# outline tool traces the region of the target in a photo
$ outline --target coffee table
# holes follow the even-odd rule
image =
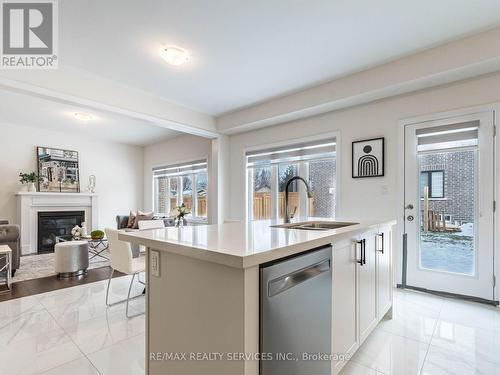
[[[97,239],[93,239],[89,236],[87,236],[76,238],[71,235],[65,235],[56,237],[56,242],[63,242],[77,240],[84,241],[88,241],[89,253],[90,254],[89,261],[96,257],[102,258],[106,260],[110,259],[101,253],[109,249],[109,244],[107,238]]]

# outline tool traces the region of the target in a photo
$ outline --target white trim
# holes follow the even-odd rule
[[[78,193],[57,193],[21,192],[16,194],[21,233],[21,255],[37,254],[38,232],[38,212],[51,211],[85,211],[85,221],[89,232],[98,228],[98,197],[96,194]]]
[[[299,199],[299,210],[300,216],[311,216],[308,209],[309,205],[309,200],[307,194],[306,187],[302,184],[298,185]],[[298,169],[297,174],[301,177],[308,181],[309,170],[307,162],[298,162]]]
[[[246,177],[245,206],[245,222],[253,220],[253,201],[252,197],[253,193],[253,177],[254,169],[246,169],[246,166],[244,170],[245,172]]]
[[[197,216],[198,208],[198,203],[197,184],[197,173],[193,173],[192,176],[192,217],[195,218],[199,216]]]
[[[279,205],[278,201],[279,197],[279,165],[272,165],[271,168],[271,219],[279,219]],[[252,197],[249,198],[252,199]]]

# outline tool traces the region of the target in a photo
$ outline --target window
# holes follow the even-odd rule
[[[207,194],[208,176],[206,172],[201,172],[196,175],[196,198],[197,196],[196,203],[197,201],[196,210],[196,216],[206,218],[207,216]]]
[[[184,203],[191,213],[187,216],[192,218],[206,220],[207,216],[207,186],[208,182],[207,173],[207,164],[206,159],[189,163],[153,168],[154,202],[154,208],[155,212],[171,216],[175,215],[174,211],[176,207]]]
[[[295,144],[269,149],[246,152],[247,177],[248,181],[248,193],[247,203],[249,220],[284,218],[285,214],[285,187],[288,180],[295,176],[300,176],[308,182],[313,193],[312,199],[307,197],[305,185],[298,181],[294,181],[289,187],[289,213],[295,217],[315,216],[320,217],[335,217],[336,165],[336,155],[335,138],[318,141]]]
[[[444,171],[440,171],[422,171],[420,177],[420,194],[423,199],[424,195],[425,187],[428,187],[428,198],[444,198]]]
[[[271,219],[271,167],[257,167],[253,169],[252,187],[253,195],[253,218],[258,219]]]

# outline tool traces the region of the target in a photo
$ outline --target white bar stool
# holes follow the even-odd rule
[[[11,291],[11,274],[12,256],[12,252],[11,248],[7,245],[0,245],[0,259],[5,257],[5,264],[0,270],[0,272],[5,271],[6,273],[6,278],[4,282],[6,283],[7,288],[8,289],[0,292],[1,293],[10,293]]]

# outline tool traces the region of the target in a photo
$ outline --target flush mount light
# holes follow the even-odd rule
[[[182,65],[188,62],[190,58],[188,51],[180,47],[170,45],[160,48],[160,55],[167,63],[171,65],[178,66]]]
[[[89,121],[93,119],[93,117],[91,114],[80,112],[75,112],[74,115],[77,120],[82,121]]]

